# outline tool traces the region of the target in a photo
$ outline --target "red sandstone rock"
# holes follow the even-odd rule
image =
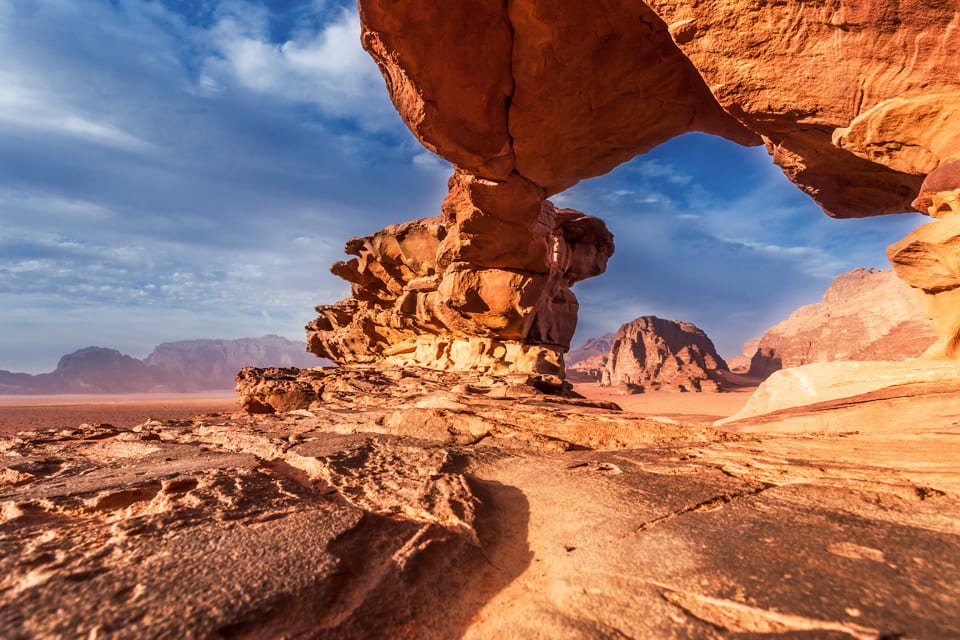
[[[839,277],[832,282],[820,303],[801,307],[786,320],[768,330],[761,339],[750,367],[750,375],[765,378],[775,371],[812,363],[851,360],[900,360],[920,356],[936,339],[936,333],[924,316],[918,297],[893,272],[868,269],[856,269]]]
[[[834,215],[849,217],[907,210],[923,176],[947,158],[957,136],[956,112],[960,87],[960,57],[955,55],[952,34],[956,27],[957,9],[954,3],[901,3],[890,0],[850,3],[808,3],[797,0],[749,5],[733,0],[680,3],[652,0],[648,3],[669,26],[675,39],[725,109],[767,140],[768,149],[789,176]]]
[[[663,21],[644,3],[607,0],[596,2],[568,2],[564,0],[515,0],[507,4],[514,35],[512,69],[515,87],[510,106],[510,130],[518,172],[546,189],[548,195],[565,189],[585,178],[599,175],[667,140],[688,131],[705,131],[754,145],[760,141],[720,109],[701,77],[672,41]]]
[[[749,373],[753,356],[756,354],[760,344],[761,338],[752,338],[743,344],[741,353],[731,358],[725,359],[732,373],[741,374],[745,374]]]
[[[724,382],[721,372],[728,370],[726,364],[716,351],[712,342],[704,332],[691,323],[666,320],[646,315],[624,325],[617,332],[602,372],[601,385],[620,387],[626,394],[658,389],[681,391],[718,391]]]
[[[334,265],[333,272],[352,283],[352,298],[318,309],[320,317],[308,326],[308,348],[314,353],[340,363],[370,363],[385,359],[447,369],[479,368],[499,373],[509,370],[563,377],[562,357],[575,331],[578,303],[570,288],[575,282],[601,274],[614,247],[612,237],[601,220],[570,210],[559,210],[541,199],[541,193],[520,178],[499,182],[458,174],[451,180],[451,194],[445,205],[445,223],[438,218],[393,225],[371,236],[351,240],[345,249],[357,257]],[[529,222],[527,227],[512,228],[500,218],[519,217],[520,210]]]
[[[453,3],[436,0],[359,0],[363,32],[362,41],[365,48],[379,65],[394,103],[404,121],[427,148],[467,170],[490,178],[505,179],[513,170],[513,152],[508,132],[508,107],[513,88],[511,67],[512,31],[502,0],[471,0]]]

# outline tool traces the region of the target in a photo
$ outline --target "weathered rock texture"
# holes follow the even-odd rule
[[[568,284],[601,272],[603,259],[585,261],[592,266],[575,277],[550,259],[565,222],[543,199],[688,131],[704,131],[747,144],[763,144],[788,176],[835,217],[855,217],[909,211],[923,180],[949,164],[960,143],[960,61],[952,41],[960,16],[951,2],[904,5],[893,0],[847,4],[788,1],[747,5],[729,0],[689,3],[625,0],[580,3],[561,0],[475,0],[452,7],[437,0],[359,0],[363,45],[378,63],[400,117],[424,145],[455,165],[435,256],[419,255],[416,264],[431,272],[392,273],[385,298],[372,265],[389,270],[392,258],[364,248],[372,257],[337,270],[355,284],[355,298],[325,310],[311,330],[315,351],[343,362],[365,362],[406,353],[410,361],[443,368],[482,367],[561,371],[561,354],[568,346],[576,305]],[[598,224],[591,222],[579,244],[604,259],[610,246]]]
[[[958,424],[960,417],[960,362],[932,362],[916,359],[909,361],[874,361],[817,363],[778,371],[765,380],[739,413],[719,421],[715,425],[745,431],[811,433],[822,432],[844,433],[854,429],[868,429],[875,432],[899,432],[908,423],[915,428],[932,429]]]
[[[937,335],[924,313],[917,295],[891,270],[856,269],[835,279],[828,288],[821,302],[801,307],[786,320],[768,330],[761,339],[751,362],[749,375],[763,378],[780,369],[821,362],[856,360],[899,360],[918,357],[936,341]]]
[[[917,229],[901,241],[888,247],[888,256],[898,275],[920,293],[925,315],[931,319],[940,339],[923,354],[929,358],[960,358],[960,161],[955,161],[936,169],[925,181],[920,195],[914,204],[919,208],[923,208],[936,220]]]
[[[192,420],[146,423],[131,430],[95,424],[0,439],[0,636],[7,638],[199,637],[250,638],[714,638],[718,637],[941,638],[954,636],[960,597],[960,466],[956,423],[924,430],[908,420],[877,436],[867,427],[841,435],[746,435],[648,420],[497,380],[456,385],[465,376],[433,371],[350,367],[325,372],[323,402],[269,416],[210,415]],[[274,372],[282,382],[296,382],[301,373]],[[314,386],[316,371],[302,381]]]
[[[717,391],[724,385],[722,372],[727,371],[727,365],[717,352],[710,338],[692,323],[667,320],[651,316],[644,316],[625,324],[618,330],[600,373],[600,385],[616,387],[626,393],[636,393],[648,390],[699,391]]]
[[[796,0],[747,6],[730,0],[713,0],[699,4],[617,0],[589,3],[481,0],[452,10],[440,2],[360,0],[364,44],[379,64],[399,113],[424,144],[468,173],[500,181],[518,173],[551,194],[597,174],[686,131],[708,131],[743,142],[763,141],[784,172],[835,215],[849,217],[908,210],[924,176],[958,153],[960,64],[953,52],[952,33],[957,27],[957,8],[949,2],[907,6],[888,0],[850,5],[806,3]]]
[[[333,272],[352,283],[353,296],[335,305],[318,307],[320,317],[308,326],[308,349],[339,363],[370,363],[380,361],[455,370],[473,370],[501,374],[513,371],[551,376],[560,382],[564,374],[562,354],[567,350],[576,326],[578,303],[571,289],[573,283],[602,273],[613,250],[613,238],[600,220],[568,209],[558,209],[542,199],[542,191],[519,179],[499,183],[458,173],[451,181],[451,192],[444,205],[444,216],[391,226],[371,236],[349,241],[345,251],[357,257],[334,265]]]

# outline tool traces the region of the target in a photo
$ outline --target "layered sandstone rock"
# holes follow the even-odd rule
[[[434,232],[396,228],[385,235],[413,233],[424,238],[413,265],[383,249],[390,244],[381,233],[350,248],[366,257],[338,266],[336,272],[354,283],[354,299],[325,309],[310,331],[313,350],[345,363],[394,358],[445,368],[536,369],[562,375],[561,354],[569,344],[577,306],[569,285],[601,272],[612,247],[598,221],[558,212],[543,199],[688,131],[706,131],[746,144],[764,143],[778,165],[833,216],[852,217],[907,211],[924,177],[944,166],[955,152],[960,124],[960,66],[950,41],[957,11],[947,4],[902,7],[891,0],[853,6],[818,5],[796,1],[749,6],[726,0],[692,4],[614,0],[591,3],[474,0],[454,7],[436,0],[359,0],[364,46],[378,63],[398,113],[423,144],[455,165],[441,222],[415,223]]]
[[[788,2],[746,6],[733,0],[716,0],[695,4],[609,0],[600,3],[540,2],[476,2],[451,10],[440,2],[360,0],[365,46],[379,63],[399,113],[424,144],[469,173],[500,180],[515,172],[552,193],[595,175],[686,131],[708,131],[746,143],[763,142],[784,172],[835,216],[850,217],[907,211],[923,178],[956,153],[960,66],[951,41],[957,11],[950,3],[902,6],[889,0],[848,6]],[[418,26],[432,33],[428,43],[419,37]]]
[[[936,220],[917,229],[901,241],[889,247],[888,256],[898,275],[920,293],[925,315],[931,319],[939,338],[923,355],[930,358],[960,358],[960,159],[940,167],[927,178],[915,205],[926,210]]]
[[[721,427],[745,431],[786,433],[847,432],[854,429],[897,434],[908,424],[921,429],[947,428],[960,420],[960,362],[931,362],[917,359],[909,361],[875,361],[818,363],[777,371],[761,384],[739,413],[714,423]]]
[[[780,369],[821,362],[856,360],[901,360],[920,356],[936,340],[937,334],[924,314],[917,296],[893,271],[857,268],[840,276],[830,284],[821,302],[801,307],[787,319],[771,328],[763,335],[752,358],[749,375],[763,378]]]
[[[521,180],[494,182],[459,173],[451,182],[451,193],[444,204],[444,217],[394,225],[368,237],[351,240],[345,250],[356,258],[335,264],[331,271],[352,283],[352,297],[334,305],[317,308],[321,316],[308,327],[308,349],[339,363],[369,363],[381,361],[446,369],[539,374],[561,380],[563,376],[563,357],[575,329],[578,304],[571,288],[574,283],[602,273],[613,250],[613,239],[601,220],[571,210],[559,209],[542,200],[542,191]]]
[[[645,315],[626,324],[618,330],[601,372],[601,385],[616,387],[627,394],[659,389],[677,391],[717,391],[724,383],[722,372],[728,370],[726,364],[716,351],[712,342],[704,332],[691,323],[667,320]]]

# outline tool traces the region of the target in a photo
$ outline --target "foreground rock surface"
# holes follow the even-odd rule
[[[778,370],[814,363],[839,361],[900,360],[918,357],[937,340],[938,335],[925,314],[918,296],[894,271],[858,268],[839,276],[830,284],[821,302],[801,307],[782,322],[770,328],[761,338],[750,363],[749,375],[764,378]]]
[[[945,637],[951,635],[960,601],[960,484],[956,423],[922,431],[907,424],[880,439],[868,432],[796,437],[737,434],[648,421],[572,398],[549,397],[528,386],[474,377],[457,386],[442,372],[358,368],[328,378],[324,398],[309,408],[262,416],[216,414],[186,421],[148,423],[130,430],[96,424],[0,439],[0,635],[7,637],[141,637],[474,638],[719,637],[760,634],[777,637]]]

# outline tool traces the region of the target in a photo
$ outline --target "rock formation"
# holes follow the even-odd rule
[[[548,196],[595,175],[686,131],[707,131],[746,143],[763,142],[783,171],[835,215],[849,217],[907,211],[924,177],[957,152],[959,63],[952,50],[957,8],[948,3],[904,7],[889,0],[852,6],[791,1],[747,7],[730,0],[714,0],[694,5],[655,0],[645,3],[622,0],[588,3],[479,0],[454,11],[441,2],[360,0],[364,45],[381,67],[395,105],[406,123],[426,146],[470,174],[501,181],[518,174],[543,188]]]
[[[727,371],[727,365],[716,351],[712,342],[704,332],[691,323],[667,320],[645,315],[625,324],[618,330],[600,373],[600,385],[616,387],[625,393],[637,393],[650,390],[695,391],[716,391],[721,389],[724,383],[722,372]]]
[[[565,358],[566,367],[568,379],[574,382],[596,382],[601,379],[602,371],[606,364],[610,350],[615,340],[615,334],[611,333],[595,338],[591,338],[579,347],[570,351]]]
[[[322,391],[290,412],[259,416],[221,414],[121,428],[105,425],[82,425],[0,438],[0,636],[7,638],[416,638],[420,639],[813,637],[822,638],[943,638],[955,635],[960,596],[960,477],[956,426],[921,427],[911,418],[878,435],[865,426],[841,435],[748,435],[649,420],[572,398],[545,395],[531,387],[456,373],[354,366],[299,374],[287,371],[252,372],[244,379],[276,379]]]
[[[931,319],[939,338],[923,355],[930,358],[960,358],[960,159],[942,166],[930,174],[924,182],[920,195],[913,204],[917,208],[925,211],[936,220],[918,228],[901,241],[889,247],[887,255],[893,264],[898,276],[920,292],[925,314]]]
[[[731,372],[737,374],[748,374],[751,367],[753,357],[757,352],[762,338],[756,337],[746,341],[743,345],[740,353],[731,358],[727,358],[726,361]]]
[[[763,378],[780,369],[821,362],[856,360],[899,360],[918,357],[935,341],[937,336],[924,314],[916,294],[892,271],[859,268],[841,275],[830,284],[821,302],[801,307],[787,319],[771,328],[762,336],[751,361],[749,375]]]
[[[368,363],[383,361],[444,369],[485,371],[496,374],[512,372],[540,375],[559,384],[564,376],[562,353],[567,350],[576,326],[578,303],[570,288],[574,283],[602,273],[613,250],[613,238],[600,220],[571,210],[559,209],[542,199],[542,190],[517,177],[502,183],[458,173],[451,181],[451,191],[444,204],[444,216],[391,226],[373,235],[349,241],[346,252],[357,257],[334,265],[332,271],[352,284],[353,297],[334,305],[318,307],[319,318],[307,327],[309,350],[339,363]]]
[[[348,243],[347,252],[357,258],[334,266],[334,272],[352,283],[353,298],[319,309],[320,317],[308,327],[310,350],[340,363],[390,361],[448,369],[532,373],[560,378],[578,307],[570,285],[601,273],[614,245],[600,220],[554,207],[544,199],[690,130],[712,133],[745,144],[763,144],[788,176],[836,217],[855,217],[907,211],[923,180],[951,159],[958,142],[960,66],[950,38],[958,13],[948,3],[906,8],[890,0],[854,6],[809,4],[793,0],[748,8],[726,0],[689,5],[655,0],[590,3],[476,0],[454,7],[436,0],[359,0],[363,45],[378,64],[400,117],[426,147],[455,165],[441,217],[399,225]]]

